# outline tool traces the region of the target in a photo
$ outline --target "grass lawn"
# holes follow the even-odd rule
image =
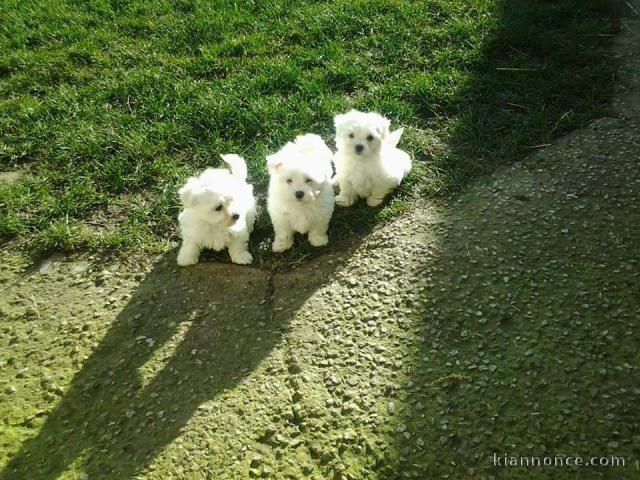
[[[218,153],[237,152],[248,158],[251,179],[263,192],[266,174],[263,158],[299,133],[317,132],[332,144],[332,115],[353,108],[382,111],[398,126],[409,127],[401,145],[415,156],[416,169],[400,194],[383,209],[371,211],[361,206],[341,215],[331,228],[333,240],[401,211],[411,194],[433,195],[445,193],[499,164],[519,159],[534,146],[547,143],[553,136],[582,124],[603,111],[614,69],[606,52],[613,32],[613,0],[561,0],[550,2],[511,2],[500,0],[360,1],[278,1],[94,0],[85,2],[4,0],[0,12],[0,170],[25,172],[17,182],[0,182],[0,238],[4,244],[37,253],[48,249],[117,248],[159,248],[176,238],[177,188],[188,175],[219,163]],[[256,230],[256,248],[266,251],[266,240],[272,231],[264,214]]]

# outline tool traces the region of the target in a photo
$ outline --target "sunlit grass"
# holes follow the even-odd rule
[[[33,3],[11,0],[0,6],[0,161],[4,170],[23,169],[28,173],[18,184],[0,185],[0,238],[33,250],[113,247],[147,248],[155,242],[175,239],[176,188],[185,177],[205,167],[218,164],[220,152],[239,152],[248,158],[251,180],[262,188],[265,181],[264,157],[300,132],[317,132],[332,144],[332,115],[352,107],[383,112],[396,124],[414,128],[401,144],[417,158],[417,173],[408,182],[426,196],[440,194],[463,185],[468,179],[522,156],[530,145],[537,145],[599,113],[606,98],[612,71],[604,52],[612,28],[607,20],[611,2],[569,0],[527,3],[505,15],[503,0],[355,1],[313,2],[285,1],[224,2],[184,1],[91,1],[79,5],[56,0]],[[117,227],[106,234],[87,222],[98,211],[106,210],[116,198],[129,206],[113,220]],[[332,236],[342,238],[347,224],[371,225],[379,220],[377,214],[365,215],[356,212],[332,226]],[[449,144],[449,149],[431,149],[416,132],[425,131]],[[267,221],[256,230],[256,244],[271,234]],[[383,218],[400,208],[382,209]]]

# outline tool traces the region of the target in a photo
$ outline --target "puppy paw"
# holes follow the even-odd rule
[[[183,254],[179,254],[177,258],[177,264],[180,266],[189,266],[197,264],[199,259],[198,256],[195,256]]]
[[[348,207],[354,204],[355,202],[355,196],[349,196],[341,194],[335,197],[336,204],[342,207]]]
[[[322,234],[313,234],[309,233],[308,238],[309,242],[312,246],[317,247],[323,246],[328,244],[329,239],[327,234],[326,233]]]
[[[367,205],[371,207],[375,207],[379,205],[383,202],[384,198],[372,197],[368,197],[366,201]]]
[[[273,241],[272,250],[277,253],[282,252],[291,248],[293,244],[293,240],[291,239],[277,239]]]
[[[253,260],[253,258],[251,254],[247,251],[246,251],[235,255],[231,257],[232,262],[237,264],[244,265],[251,264]]]

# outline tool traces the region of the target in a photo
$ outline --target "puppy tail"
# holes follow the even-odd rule
[[[404,128],[401,128],[389,133],[386,141],[389,146],[395,147],[397,146],[404,131]]]
[[[245,181],[247,177],[247,167],[244,159],[236,154],[222,154],[221,157],[230,167],[232,175],[239,177],[241,180]]]

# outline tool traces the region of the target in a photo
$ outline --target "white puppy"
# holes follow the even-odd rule
[[[333,155],[320,136],[312,134],[297,136],[293,142],[289,142],[278,152],[267,157],[267,164],[270,175],[268,198],[268,211],[274,227],[275,237],[273,244],[273,252],[283,252],[293,245],[293,232],[308,233],[309,243],[314,246],[322,246],[328,243],[327,229],[333,212],[335,202],[331,179],[333,173],[331,161]]]
[[[334,158],[336,178],[341,191],[336,198],[336,203],[341,206],[351,206],[359,196],[366,198],[367,204],[372,207],[379,205],[390,191],[398,186],[411,169],[411,159],[409,155],[396,147],[403,132],[403,128],[390,132],[390,121],[378,113],[368,113],[352,110],[348,113],[335,116],[336,140],[337,151]]]
[[[180,198],[184,209],[179,216],[180,230],[183,242],[177,258],[178,265],[185,266],[198,263],[201,248],[210,248],[219,251],[227,247],[232,261],[238,264],[248,264],[252,262],[252,257],[247,248],[248,240],[254,224],[256,208],[252,185],[246,183],[247,169],[244,159],[237,155],[221,155],[224,161],[231,167],[230,171],[223,168],[208,168],[197,177],[191,177],[179,191]]]

